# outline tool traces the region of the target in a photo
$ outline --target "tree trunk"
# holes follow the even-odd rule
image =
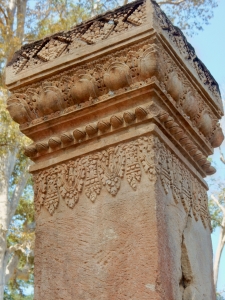
[[[215,288],[217,287],[217,283],[218,279],[219,269],[220,261],[222,253],[225,243],[225,217],[224,215],[222,222],[220,230],[220,234],[218,244],[216,253],[214,261],[214,280]]]
[[[4,295],[5,277],[5,256],[7,244],[6,242],[6,238],[3,238],[1,232],[0,241],[0,300],[3,300]]]
[[[7,236],[6,234],[13,216],[17,207],[20,198],[27,181],[28,177],[28,173],[26,172],[21,176],[20,180],[11,195],[10,199],[7,198],[9,197],[8,192],[10,179],[15,166],[16,160],[16,156],[18,149],[14,149],[14,152],[8,151],[4,156],[3,154],[0,158],[1,171],[0,174],[0,233],[0,300],[4,300],[4,287],[6,283],[6,269],[7,271],[7,281],[13,272],[13,267],[16,263],[14,258],[14,264],[8,259],[10,258],[8,249],[7,248]]]
[[[9,209],[7,195],[7,191],[6,189],[7,185],[3,186],[4,182],[2,182],[2,186],[0,187],[1,191],[0,196],[0,208],[1,206],[0,215],[0,300],[3,300],[4,295],[5,277],[5,273],[7,261],[6,260],[7,240],[6,234],[8,227],[8,221]]]
[[[16,35],[22,44],[24,37],[24,29],[26,13],[27,4],[27,0],[17,0],[17,28]]]

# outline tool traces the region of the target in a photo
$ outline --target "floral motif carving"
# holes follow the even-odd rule
[[[53,169],[48,175],[46,179],[47,183],[46,192],[46,197],[44,203],[45,208],[48,210],[51,215],[52,215],[58,206],[59,202],[58,189],[58,177],[56,172],[54,172],[55,170]]]
[[[139,158],[142,164],[144,170],[148,175],[149,179],[151,182],[155,180],[156,179],[157,169],[157,164],[156,160],[157,160],[155,153],[156,148],[156,144],[154,142],[154,137],[144,137],[140,139],[139,140]]]
[[[186,212],[188,213],[190,208],[191,202],[191,196],[192,198],[191,191],[191,181],[190,174],[183,165],[181,169],[182,171],[182,187],[181,200]]]
[[[59,193],[64,200],[68,207],[73,208],[76,203],[77,203],[79,199],[79,195],[82,191],[84,182],[85,174],[85,169],[82,163],[79,159],[75,161],[71,161],[67,164],[68,165],[64,164],[59,167],[58,178],[58,185]]]
[[[101,185],[98,173],[97,166],[98,159],[98,155],[96,154],[97,155],[92,155],[84,159],[83,158],[83,163],[85,166],[86,172],[85,189],[85,193],[88,198],[93,202],[96,200],[98,194],[99,195],[101,191]]]
[[[207,202],[207,194],[205,188],[188,170],[174,154],[160,141],[158,137],[152,135],[138,138],[137,140],[115,146],[87,156],[82,158],[75,159],[61,165],[39,172],[34,175],[35,187],[35,205],[37,213],[39,213],[43,205],[49,212],[52,216],[59,204],[59,201],[63,200],[69,208],[73,208],[78,201],[81,194],[84,190],[85,195],[94,203],[104,187],[112,196],[116,196],[125,177],[132,189],[136,190],[142,177],[141,165],[148,176],[149,180],[154,183],[159,179],[166,194],[172,193],[176,205],[182,204],[186,213],[190,213],[191,209],[196,222],[201,219],[205,227],[210,226],[210,220]]]
[[[121,178],[123,178],[125,169],[125,165],[126,161],[125,154],[121,146],[116,146],[118,147],[111,147],[107,150],[105,150],[101,153],[99,153],[99,159],[98,168],[100,176],[103,186],[106,186],[107,191],[112,195],[115,196],[117,193],[120,187],[121,183]]]
[[[197,178],[192,177],[192,209],[195,220],[198,221],[200,216],[201,197],[201,187],[196,179]]]
[[[181,201],[182,185],[182,173],[181,164],[179,160],[173,154],[172,159],[172,176],[171,187],[174,199],[177,204]]]
[[[139,161],[138,156],[138,142],[132,142],[129,144],[124,146],[125,151],[126,155],[126,176],[127,180],[131,187],[135,190],[137,189],[137,183],[140,182],[141,178],[141,170]]]
[[[168,152],[165,146],[164,147],[163,143],[161,147],[157,147],[158,150],[157,157],[158,162],[157,171],[161,179],[163,187],[164,187],[166,194],[168,194],[170,187],[171,179],[171,169],[172,171],[171,164],[171,159],[168,154]]]

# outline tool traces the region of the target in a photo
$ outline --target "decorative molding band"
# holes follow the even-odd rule
[[[25,150],[25,155],[31,158],[33,158],[51,153],[60,149],[64,149],[73,145],[79,144],[97,137],[103,136],[118,130],[147,121],[151,121],[153,118],[163,126],[170,136],[170,133],[176,141],[180,144],[181,148],[184,148],[191,157],[206,174],[211,175],[215,173],[215,168],[211,166],[210,162],[207,160],[207,156],[198,148],[193,140],[167,112],[159,107],[153,102],[152,102],[144,106],[139,106],[131,110],[119,113],[121,114],[113,115],[108,118],[102,119],[97,122],[88,124],[84,127],[80,128],[75,128],[68,132],[64,132],[59,136],[53,136],[46,140],[39,141],[26,147]],[[217,135],[214,136],[218,139]]]
[[[210,219],[207,204],[207,195],[205,187],[191,174],[175,155],[171,153],[157,137],[152,135],[148,137],[144,136],[131,142],[118,144],[116,147],[110,147],[104,150],[79,158],[67,162],[34,174],[35,192],[35,208],[38,215],[42,207],[45,207],[52,216],[59,205],[59,201],[65,201],[66,205],[72,209],[79,200],[80,195],[83,193],[93,202],[97,201],[97,198],[104,187],[112,196],[116,196],[125,177],[131,189],[136,190],[144,172],[154,184],[159,177],[166,194],[172,193],[175,203],[182,203],[187,214],[192,210],[195,220],[201,219],[205,227],[210,225]]]

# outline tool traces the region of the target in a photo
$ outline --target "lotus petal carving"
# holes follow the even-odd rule
[[[188,92],[185,97],[183,104],[183,109],[186,114],[192,119],[197,115],[199,110],[198,106],[198,102],[196,98],[195,98],[191,92]]]
[[[178,101],[182,95],[183,93],[183,85],[179,78],[177,73],[175,72],[173,72],[169,74],[169,79],[168,77],[167,85],[166,83],[168,93],[172,96],[175,101]]]
[[[35,118],[35,116],[31,111],[27,102],[26,95],[24,94],[15,93],[8,98],[7,103],[7,109],[9,112],[13,120],[18,123],[21,124],[28,122],[29,122]]]
[[[213,148],[219,147],[222,143],[224,139],[224,135],[222,131],[222,128],[221,127],[217,127],[213,134],[212,138],[211,139],[211,144]]]
[[[88,101],[90,97],[95,98],[97,98],[99,94],[97,83],[93,77],[91,75],[87,74],[80,74],[78,80],[75,80],[75,84],[71,87],[71,91],[70,91],[74,104],[78,104],[82,102]]]
[[[130,69],[125,63],[116,62],[111,64],[108,69],[104,75],[103,79],[106,86],[108,88],[113,91],[115,90],[129,86],[131,84],[131,80]]]
[[[210,134],[212,132],[213,126],[212,120],[210,116],[207,112],[203,111],[201,114],[201,115],[198,121],[198,127],[201,132],[206,136]]]
[[[212,166],[211,166],[207,169],[206,174],[208,175],[212,175],[216,173],[216,169]]]
[[[48,142],[46,141],[41,141],[40,143],[39,141],[36,145],[36,148],[38,152],[43,153],[48,151],[49,147]]]
[[[147,49],[146,49],[143,54],[140,58],[138,68],[140,74],[142,79],[146,79],[151,77],[153,76],[157,76],[161,77],[163,72],[162,71],[162,67],[159,61],[159,56],[158,58],[157,50],[151,47]]]
[[[40,97],[37,102],[37,108],[41,116],[47,115],[53,113],[57,111],[63,110],[66,106],[63,99],[63,95],[60,89],[55,86],[50,82],[44,82],[42,85],[42,91]]]

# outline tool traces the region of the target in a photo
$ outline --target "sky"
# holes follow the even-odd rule
[[[195,49],[198,56],[203,62],[209,70],[220,86],[220,89],[223,95],[223,100],[225,100],[225,0],[220,0],[218,7],[214,11],[214,17],[211,19],[210,24],[205,26],[203,31],[199,32],[199,34],[191,38],[188,38],[188,40],[192,45]],[[225,182],[225,165],[222,165],[219,160],[219,152],[217,148],[212,158],[216,166],[217,172],[216,178]],[[218,286],[218,291],[224,291],[225,291],[225,253],[225,249],[224,249],[220,266]],[[219,231],[220,230],[216,230],[212,235],[212,239],[214,254],[216,249],[218,239]],[[225,120],[223,117],[221,124],[225,131]],[[221,148],[225,155],[225,142],[223,142]],[[225,292],[223,294],[225,297]]]

